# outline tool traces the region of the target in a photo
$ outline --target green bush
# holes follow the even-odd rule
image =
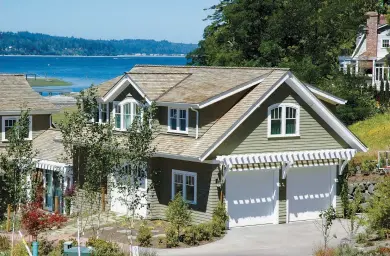
[[[137,241],[141,247],[147,247],[151,245],[152,233],[150,229],[147,225],[147,221],[143,221],[139,228],[137,237]]]
[[[53,252],[54,248],[53,243],[48,241],[49,240],[44,239],[43,240],[39,240],[39,245],[38,250],[39,248],[38,254],[41,255],[48,255],[52,250]]]
[[[212,236],[216,237],[220,237],[224,231],[225,229],[225,224],[220,222],[221,221],[214,220],[210,223],[212,230]]]
[[[168,248],[177,247],[179,244],[179,238],[177,233],[177,229],[174,226],[170,225],[166,228],[165,232],[166,236],[166,247]]]
[[[176,228],[177,232],[178,240],[180,236],[180,229],[187,226],[191,224],[191,212],[188,207],[188,204],[185,202],[180,193],[178,193],[175,197],[168,205],[168,207],[166,211],[166,217],[169,222]]]
[[[356,243],[361,244],[363,244],[367,242],[368,241],[368,237],[367,233],[358,233],[356,237]]]
[[[212,236],[212,227],[211,223],[202,223],[197,226],[197,236],[198,234],[197,240],[200,241],[207,241],[211,240]]]
[[[15,244],[13,249],[12,256],[29,256],[26,249],[24,244],[21,241],[16,244]]]
[[[149,249],[141,248],[139,251],[139,256],[158,256],[157,252],[155,250],[151,249]]]
[[[371,254],[366,254],[363,252],[362,252],[355,248],[351,247],[347,245],[341,245],[336,248],[334,255],[337,256],[360,256],[369,255]]]
[[[195,226],[188,226],[190,227],[186,227],[184,231],[183,242],[188,245],[194,245],[198,244],[198,242],[197,238],[199,237],[198,228]]]
[[[0,251],[6,251],[10,249],[11,245],[9,238],[6,236],[1,236],[0,234]]]
[[[376,163],[374,161],[370,160],[364,160],[364,162],[362,164],[362,174],[368,175],[369,174],[373,172],[376,166]]]
[[[226,228],[226,223],[228,220],[229,219],[224,203],[220,202],[219,202],[216,208],[214,209],[212,219],[212,224],[213,236],[218,237],[223,233]]]
[[[115,243],[106,241],[101,239],[93,238],[89,238],[86,244],[86,246],[90,246],[94,248],[94,255],[97,256],[125,256],[125,254],[120,250],[119,246]]]

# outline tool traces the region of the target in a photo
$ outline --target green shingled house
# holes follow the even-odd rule
[[[344,100],[301,82],[287,69],[267,68],[203,67],[179,66],[144,66],[138,65],[122,76],[113,79],[98,86],[99,116],[96,121],[107,122],[112,118],[118,131],[125,131],[138,113],[140,101],[155,102],[158,108],[159,133],[155,140],[157,152],[151,163],[152,167],[162,169],[159,188],[149,193],[139,214],[149,218],[164,218],[167,205],[176,193],[180,192],[193,210],[194,221],[199,222],[209,221],[217,202],[222,199],[226,204],[229,217],[229,227],[265,224],[273,224],[316,219],[320,211],[332,205],[339,208],[340,204],[339,197],[338,178],[349,160],[359,151],[367,151],[366,146],[348,130],[330,111],[338,104],[345,104]],[[114,187],[111,191],[111,211],[125,212],[117,198],[118,194]]]
[[[23,74],[0,74],[0,153],[5,153],[8,146],[8,142],[7,131],[15,125],[20,118],[21,110],[29,109],[30,117],[30,129],[26,140],[32,140],[33,149],[37,154],[35,160],[36,167],[39,171],[41,180],[45,191],[44,198],[44,208],[50,211],[54,210],[55,195],[59,196],[60,209],[64,203],[62,200],[61,191],[71,184],[72,180],[72,169],[71,162],[64,162],[63,157],[64,150],[61,140],[61,133],[52,128],[51,117],[52,113],[58,112],[58,108],[46,99],[33,90]]]

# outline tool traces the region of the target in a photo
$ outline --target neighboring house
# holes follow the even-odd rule
[[[367,23],[362,33],[357,36],[356,43],[356,47],[351,56],[339,56],[340,68],[346,72],[349,68],[351,73],[359,73],[366,74],[372,78],[372,84],[376,83],[378,85],[381,79],[389,80],[389,68],[387,64],[388,49],[390,46],[390,27],[387,23],[385,15],[380,15],[376,12],[366,12],[367,19]]]
[[[338,179],[344,168],[357,151],[367,151],[366,146],[348,130],[332,113],[329,109],[345,101],[316,88],[302,83],[287,69],[172,66],[147,66],[137,65],[127,73],[98,86],[99,122],[114,120],[116,129],[120,132],[129,128],[135,116],[140,115],[139,104],[155,102],[158,108],[157,117],[160,129],[155,141],[157,152],[151,163],[152,168],[160,170],[155,190],[150,191],[139,214],[148,218],[165,218],[165,209],[175,194],[181,192],[193,211],[194,222],[209,221],[217,204],[222,198],[226,204],[229,217],[229,227],[275,223],[285,223],[318,218],[320,211],[332,205],[340,210],[340,189]],[[119,195],[114,186],[111,195],[111,211],[126,212],[118,199]],[[150,180],[146,180],[145,188]]]
[[[5,154],[8,143],[7,131],[14,126],[20,117],[21,111],[29,109],[30,117],[30,130],[26,140],[33,140],[33,150],[37,152],[36,159],[36,168],[41,170],[41,177],[45,191],[44,198],[44,207],[50,211],[54,210],[54,200],[56,193],[59,197],[61,206],[63,204],[60,190],[62,191],[72,183],[72,169],[70,163],[63,163],[63,156],[64,150],[62,144],[59,140],[61,133],[51,128],[51,115],[59,110],[46,99],[33,90],[23,74],[0,74],[0,129],[1,133],[0,144],[0,152]]]

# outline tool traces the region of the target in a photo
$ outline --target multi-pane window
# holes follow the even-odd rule
[[[282,122],[282,107],[278,107],[271,110],[271,134],[273,135],[277,134],[281,134]]]
[[[292,104],[276,104],[268,108],[268,137],[291,136],[299,136],[299,106]]]
[[[126,130],[130,128],[136,118],[141,118],[142,114],[142,107],[138,102],[131,100],[126,100],[118,104],[117,101],[114,105],[115,127],[116,129],[121,130]]]
[[[197,175],[196,173],[181,171],[173,170],[172,173],[172,199],[179,193],[181,194],[184,200],[191,204],[196,204],[197,197],[196,192],[197,194]]]
[[[390,40],[388,39],[383,39],[382,42],[382,48],[389,48],[390,46]]]
[[[168,131],[172,132],[187,133],[188,131],[188,109],[169,108],[168,115],[169,113],[168,121],[169,119],[169,124]]]
[[[3,116],[2,119],[2,129],[1,131],[2,135],[2,139],[3,141],[7,141],[10,137],[10,133],[12,129],[18,122],[20,118],[19,116]],[[29,122],[28,126],[30,126],[26,129],[21,129],[21,128],[17,130],[18,134],[18,136],[20,136],[26,139],[32,139],[32,120],[30,116],[29,118]]]
[[[105,123],[109,122],[109,115],[108,104],[101,104],[103,103],[99,104],[99,122],[101,123]]]

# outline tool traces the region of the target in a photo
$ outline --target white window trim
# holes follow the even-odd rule
[[[189,118],[189,113],[188,108],[184,108],[168,107],[168,132],[184,134],[188,134]],[[180,128],[180,110],[185,110],[186,112],[186,129],[185,131],[181,131]],[[171,114],[171,109],[176,109],[177,111],[177,119],[176,117],[177,126],[175,130],[171,128],[171,122],[170,124]]]
[[[197,173],[193,172],[184,171],[172,169],[171,189],[171,199],[173,200],[175,196],[175,185],[174,187],[175,179],[175,174],[183,175],[183,199],[189,204],[197,205]],[[186,198],[186,176],[189,176],[194,177],[194,201],[188,201]]]
[[[390,39],[389,38],[385,38],[385,39],[382,39],[381,43],[381,47],[382,49],[386,49],[390,47]],[[384,47],[383,44],[385,40],[387,40],[389,43],[389,47]]]
[[[300,135],[300,106],[296,104],[290,103],[278,103],[272,105],[268,107],[268,130],[267,132],[268,138],[293,137],[299,137]],[[281,128],[281,134],[271,134],[271,110],[272,110],[279,107],[282,107]],[[294,134],[286,134],[286,107],[296,108],[296,133]]]
[[[2,141],[9,141],[4,137],[6,136],[5,129],[5,121],[8,120],[16,120],[16,122],[18,122],[20,118],[20,116],[2,116],[2,132],[1,130],[2,136]],[[33,117],[29,116],[29,131],[28,138],[25,139],[27,140],[32,140],[32,118]]]
[[[99,118],[98,122],[101,123],[109,123],[110,121],[110,117],[109,113],[110,113],[109,107],[109,103],[100,103],[98,104],[99,112]],[[106,113],[107,117],[106,120],[102,120],[102,105],[106,105]]]
[[[128,98],[121,101],[114,101],[113,103],[112,116],[114,119],[114,129],[120,131],[126,131],[127,129],[125,128],[124,119],[124,105],[127,104],[131,103],[139,105],[141,108],[142,106],[142,104],[136,100],[132,98]],[[115,113],[116,115],[116,106],[119,106],[121,110],[121,123],[120,128],[116,128],[116,124],[115,123],[116,119]],[[132,115],[132,123],[134,120],[134,115]],[[143,114],[144,113],[141,113],[141,117]]]

